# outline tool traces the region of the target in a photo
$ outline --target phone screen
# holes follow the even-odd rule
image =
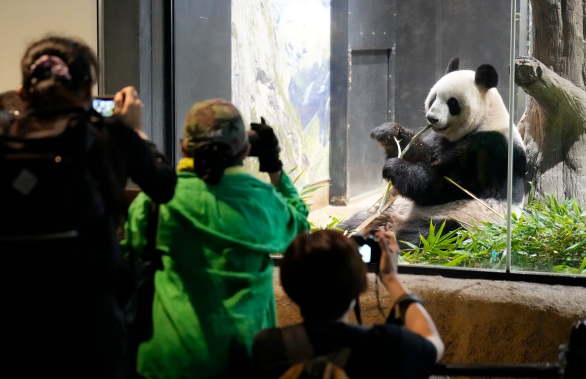
[[[371,260],[372,250],[370,246],[366,244],[359,246],[359,253],[361,254],[363,262],[368,263],[370,263]]]
[[[105,98],[94,98],[93,101],[93,108],[104,117],[111,117],[114,113],[115,103],[113,99]]]

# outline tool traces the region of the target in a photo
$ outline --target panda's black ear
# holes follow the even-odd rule
[[[494,67],[488,64],[483,64],[476,69],[475,76],[475,84],[484,86],[487,89],[493,88],[498,86],[499,80],[497,72]]]
[[[460,62],[458,57],[454,57],[449,63],[446,72],[446,74],[450,73],[454,71],[458,71],[459,69],[459,64]]]

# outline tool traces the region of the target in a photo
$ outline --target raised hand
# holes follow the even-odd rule
[[[251,123],[251,131],[249,131],[249,139],[251,146],[250,156],[255,156],[259,158],[260,165],[259,169],[261,172],[274,173],[281,171],[282,167],[282,163],[279,157],[280,149],[278,140],[272,127],[266,124],[265,119],[261,117],[261,123]]]

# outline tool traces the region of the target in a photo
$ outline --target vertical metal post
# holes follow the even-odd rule
[[[171,0],[167,3],[163,2],[165,5],[164,44],[165,42],[164,63],[165,70],[164,77],[166,98],[165,111],[166,118],[165,131],[165,152],[168,158],[174,162],[176,161],[176,115],[175,92],[175,1]]]
[[[513,185],[513,131],[515,127],[514,122],[514,107],[515,103],[514,98],[515,76],[515,55],[516,33],[516,0],[511,0],[511,22],[510,45],[510,67],[509,90],[509,126],[508,149],[508,161],[507,184],[507,236],[506,259],[506,272],[510,274],[511,268],[512,250],[511,246],[512,222],[512,207]]]
[[[98,17],[97,26],[98,27],[97,34],[98,38],[97,45],[98,52],[97,50],[98,61],[101,72],[98,73],[97,81],[98,89],[98,94],[104,94],[105,82],[105,76],[103,70],[105,65],[104,54],[105,49],[104,46],[104,7],[103,0],[97,0],[97,13]]]

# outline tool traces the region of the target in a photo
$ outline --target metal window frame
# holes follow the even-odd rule
[[[530,272],[523,271],[517,272],[507,272],[503,270],[479,269],[457,268],[439,266],[417,265],[404,265],[400,264],[398,268],[399,274],[427,276],[441,276],[446,278],[463,279],[471,279],[501,281],[522,282],[549,285],[558,285],[574,287],[586,287],[586,276],[582,275],[554,274],[550,273]],[[274,265],[280,267],[282,260],[282,256],[275,254],[272,258]],[[367,270],[371,273],[377,273],[377,266],[369,265]]]
[[[152,137],[154,142],[163,147],[167,156],[175,157],[175,108],[174,89],[175,73],[174,50],[174,0],[149,0],[152,26],[151,35],[152,45],[158,45],[148,54],[153,63],[151,75],[153,113],[152,122],[161,128],[152,128]],[[332,0],[332,38],[331,42],[332,54],[331,65],[332,85],[331,100],[338,99],[340,106],[332,111],[331,125],[338,125],[331,128],[331,140],[341,143],[337,146],[332,141],[331,152],[337,147],[346,150],[347,138],[347,99],[346,92],[348,88],[348,0]],[[561,274],[472,269],[415,265],[399,265],[399,273],[417,275],[437,275],[449,278],[495,280],[526,282],[542,284],[586,287],[586,276]],[[103,9],[105,0],[98,0],[98,58],[103,66],[104,37],[103,24],[100,20],[104,17]],[[347,187],[345,179],[340,180],[336,188],[333,175],[332,189],[335,196],[343,196]],[[332,158],[333,153],[330,158],[331,163],[336,162],[344,166],[344,175],[346,175],[345,154],[337,160]],[[99,79],[99,89],[103,92],[105,80],[102,74]],[[276,266],[280,266],[281,257],[273,257]],[[512,11],[513,24],[515,15]],[[514,79],[510,82],[514,87]],[[333,170],[333,174],[340,171]],[[512,38],[512,43],[517,42]]]
[[[331,172],[330,205],[346,205],[348,200],[347,143],[348,134],[347,117],[348,101],[347,97],[349,68],[349,55],[351,51],[348,45],[348,0],[331,0],[331,8],[331,118],[330,168]],[[513,271],[511,267],[511,216],[507,220],[507,264],[505,270],[486,270],[420,265],[399,265],[399,273],[419,275],[438,275],[451,278],[518,281],[553,285],[576,286],[586,286],[586,275],[576,275],[534,272]],[[510,65],[514,68],[515,49],[517,41],[516,15],[517,1],[511,0]],[[514,92],[514,69],[510,69],[509,94],[509,109],[514,111],[516,99]],[[508,176],[512,174],[512,154],[510,150],[508,158],[509,171]],[[510,133],[512,134],[514,123],[514,112],[510,111]],[[508,208],[510,213],[512,190],[509,190]],[[280,258],[274,258],[275,264],[280,265]],[[522,0],[520,6],[527,6],[526,1]],[[512,182],[509,177],[508,186],[512,187]]]

